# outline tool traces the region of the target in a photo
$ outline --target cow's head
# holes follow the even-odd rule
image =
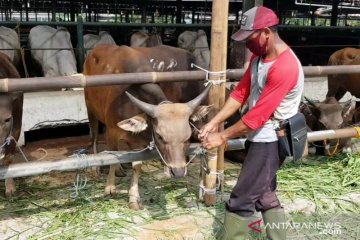
[[[335,130],[346,126],[347,122],[345,120],[350,111],[352,104],[351,100],[343,103],[339,103],[334,97],[330,97],[322,102],[315,102],[306,98],[308,104],[301,104],[300,110],[305,116],[308,127],[311,131],[331,130],[331,129]],[[325,155],[331,155],[339,150],[346,145],[348,145],[348,141],[345,139],[340,139],[326,140],[326,139],[322,142],[317,142],[313,145],[322,153],[323,151]]]
[[[352,100],[343,103],[339,103],[334,97],[330,97],[323,101],[317,103],[310,100],[306,98],[309,104],[304,106],[305,107],[301,110],[307,119],[307,123],[310,128],[314,131],[332,129],[338,129],[344,126],[344,119],[349,113],[351,108]]]
[[[6,146],[9,144],[10,138],[12,135],[13,122],[12,109],[13,102],[17,99],[17,94],[0,93],[0,162],[1,164],[5,156],[6,151]]]
[[[204,109],[209,109],[208,106],[200,106],[200,104],[206,97],[211,87],[207,87],[203,92],[194,99],[186,103],[176,103],[166,102],[155,105],[149,104],[138,99],[128,93],[127,94],[133,103],[141,109],[152,119],[151,123],[152,127],[153,137],[157,148],[166,165],[170,168],[170,172],[173,177],[178,178],[185,176],[187,171],[187,159],[186,154],[189,147],[192,130],[189,122],[192,115],[197,115],[196,119],[199,119],[199,114],[205,116],[209,111],[204,111]],[[135,117],[118,123],[118,126],[123,129],[129,131],[141,131],[147,129],[147,123]]]

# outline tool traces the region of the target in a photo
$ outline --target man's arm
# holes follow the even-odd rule
[[[223,107],[216,115],[211,121],[212,122],[218,124],[222,123],[223,122],[231,116],[237,111],[241,108],[242,104],[231,97],[229,97],[225,103]]]
[[[231,126],[227,128],[223,131],[221,133],[222,138],[226,141],[229,139],[235,138],[246,134],[251,131],[253,130],[246,125],[245,125],[243,121],[240,118],[240,120]]]

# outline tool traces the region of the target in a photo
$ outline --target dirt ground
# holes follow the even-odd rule
[[[198,198],[200,162],[196,160],[189,168],[187,177],[179,180],[167,178],[163,171],[160,161],[148,161],[142,167],[143,173],[139,184],[144,210],[138,211],[130,210],[127,205],[127,195],[131,174],[130,169],[126,169],[127,177],[117,179],[118,194],[114,196],[104,196],[104,189],[106,178],[106,168],[99,178],[94,178],[87,171],[71,172],[54,172],[43,175],[16,179],[17,193],[12,199],[5,199],[3,181],[0,182],[0,240],[11,239],[151,239],[216,239],[217,232],[221,229],[224,210],[224,203],[236,181],[240,170],[240,164],[227,162],[224,181],[225,188],[223,193],[217,192],[217,203],[211,207],[204,206]],[[286,211],[289,221],[312,221],[341,222],[343,228],[341,234],[333,229],[329,234],[321,235],[317,228],[310,231],[303,229],[288,229],[288,239],[360,239],[360,211],[358,205],[360,201],[360,189],[356,188],[351,193],[341,197],[352,204],[343,206],[344,211],[337,211],[336,217],[330,209],[323,211],[320,219],[317,202],[299,196],[288,198],[289,190],[282,188],[280,183],[279,194]],[[53,160],[66,158],[80,149],[84,149],[91,154],[89,136],[82,136],[56,139],[47,139],[29,143],[22,148],[29,161]],[[81,179],[87,179],[86,185],[77,191],[73,188],[77,172]],[[106,150],[104,142],[100,140],[99,151]],[[20,154],[16,154],[16,162],[24,161]],[[264,238],[263,230],[258,239]]]

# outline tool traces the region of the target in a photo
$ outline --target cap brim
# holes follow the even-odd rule
[[[235,33],[231,36],[232,39],[236,41],[242,41],[249,37],[254,31],[250,30],[241,30],[241,29]]]

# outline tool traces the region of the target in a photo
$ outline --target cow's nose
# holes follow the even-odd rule
[[[186,169],[185,167],[183,168],[171,168],[171,173],[174,178],[181,178],[185,176],[186,174]]]

